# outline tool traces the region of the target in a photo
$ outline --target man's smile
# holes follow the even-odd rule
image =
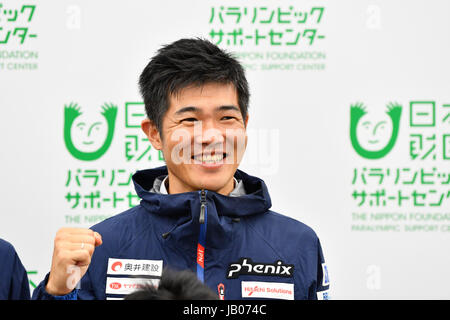
[[[217,167],[221,166],[224,162],[223,161],[227,156],[227,154],[222,152],[214,152],[210,153],[206,153],[195,155],[194,155],[190,158],[194,160],[194,164],[201,164],[202,166],[211,167]]]

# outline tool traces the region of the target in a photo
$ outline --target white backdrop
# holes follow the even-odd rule
[[[31,288],[41,281],[50,268],[53,239],[57,229],[63,226],[88,227],[137,203],[129,177],[135,170],[163,165],[159,154],[148,145],[138,127],[143,111],[137,84],[139,74],[160,46],[184,37],[204,37],[237,54],[246,68],[251,91],[249,134],[249,146],[240,169],[266,180],[273,202],[273,209],[310,225],[320,237],[330,274],[332,299],[450,299],[450,281],[446,274],[450,267],[450,38],[450,1],[420,1],[237,1],[212,0],[196,1],[36,1],[0,1],[0,237],[13,243],[29,274]],[[105,103],[118,109],[111,146],[95,160],[80,160],[66,148],[64,137],[64,107],[77,104],[82,113],[66,137],[71,139],[77,149],[86,152],[97,150],[107,135],[107,123],[100,113]],[[368,113],[357,123],[357,131],[351,132],[351,105],[362,103]],[[396,126],[399,132],[393,146],[374,159],[370,151],[384,150]],[[386,114],[390,102],[401,108],[401,117],[397,123]],[[360,142],[363,152],[352,146],[351,135]]]

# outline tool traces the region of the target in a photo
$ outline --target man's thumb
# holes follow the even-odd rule
[[[94,232],[95,242],[95,247],[97,247],[101,245],[102,243],[102,239],[101,235],[97,232]]]

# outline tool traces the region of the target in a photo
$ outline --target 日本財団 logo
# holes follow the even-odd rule
[[[354,209],[351,213],[352,221],[351,230],[357,232],[449,232],[447,213],[450,201],[450,178],[448,162],[450,158],[450,101],[441,97],[440,100],[428,98],[429,99],[412,99],[403,102],[403,106],[397,103],[388,103],[387,108],[379,109],[371,108],[368,113],[362,103],[352,104],[350,108],[350,138],[353,149],[366,161],[356,161],[351,173],[351,197],[354,202]],[[399,151],[393,156],[394,146]],[[402,121],[402,132],[400,132],[400,121]],[[387,160],[389,152],[392,156]],[[379,159],[383,161],[372,161]]]

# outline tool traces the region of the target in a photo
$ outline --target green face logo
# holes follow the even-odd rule
[[[70,104],[64,108],[64,139],[66,147],[71,154],[77,159],[85,161],[90,161],[98,159],[107,151],[111,144],[113,137],[117,112],[117,107],[111,104],[104,104],[102,107],[101,117],[92,121],[88,121],[79,116],[83,115],[77,104]]]
[[[369,117],[362,103],[351,105],[350,116],[350,137],[353,148],[361,157],[369,159],[380,159],[389,153],[395,144],[398,136],[402,106],[398,104],[391,103],[387,105],[386,118],[375,121]]]

